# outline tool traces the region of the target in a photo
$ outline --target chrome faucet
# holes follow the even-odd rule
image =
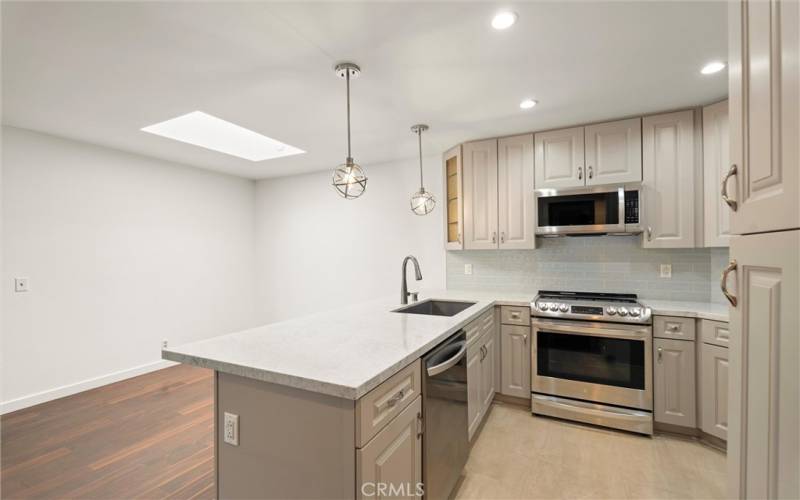
[[[407,255],[403,261],[402,266],[401,293],[401,304],[408,304],[408,296],[411,295],[414,302],[417,300],[418,292],[414,292],[410,293],[408,292],[406,276],[407,272],[407,264],[410,259],[414,266],[416,281],[422,280],[422,276],[417,258],[411,255]]]

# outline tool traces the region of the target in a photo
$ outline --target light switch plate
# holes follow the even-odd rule
[[[473,273],[473,265],[471,264],[465,264],[464,267],[464,274],[467,275],[472,275]]]
[[[660,277],[663,278],[671,278],[672,276],[672,268],[671,264],[661,264],[660,267]]]
[[[18,277],[14,279],[15,289],[15,293],[21,293],[30,291],[30,287],[29,278],[25,277]]]
[[[224,442],[235,446],[239,446],[239,415],[226,412],[224,414]]]

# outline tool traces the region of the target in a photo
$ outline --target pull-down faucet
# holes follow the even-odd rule
[[[406,275],[408,261],[411,260],[414,266],[416,281],[422,280],[422,276],[417,259],[412,255],[407,255],[403,261],[402,266],[401,293],[401,304],[408,304],[408,296],[411,295],[414,302],[417,298],[418,292],[408,293]]]

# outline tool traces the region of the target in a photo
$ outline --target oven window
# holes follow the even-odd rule
[[[537,334],[537,375],[643,390],[645,390],[644,341],[555,333],[540,330]]]

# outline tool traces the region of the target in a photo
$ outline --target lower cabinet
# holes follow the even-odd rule
[[[467,360],[468,398],[468,436],[471,441],[475,431],[479,425],[482,415],[481,392],[482,380],[482,362],[483,352],[477,344],[474,349],[468,349]]]
[[[696,427],[696,408],[695,345],[694,341],[654,338],[654,421],[661,423],[692,428]]]
[[[422,406],[421,396],[412,403],[378,433],[362,448],[357,450],[356,465],[357,474],[358,498],[390,497],[421,498],[417,493],[417,485],[422,482],[422,434],[421,430]]]
[[[487,413],[495,394],[497,384],[495,380],[497,353],[497,347],[494,317],[494,310],[464,328],[469,332],[474,325],[478,325],[479,331],[473,333],[475,340],[468,340],[467,353],[468,416],[468,435],[471,440]]]
[[[703,432],[727,441],[728,415],[728,377],[729,369],[728,348],[710,344],[704,343],[700,345],[700,395],[699,399],[700,405],[700,427]]]
[[[500,392],[505,395],[523,398],[530,398],[530,386],[531,378],[530,369],[531,365],[529,341],[530,335],[530,326],[504,325],[500,326],[501,332],[500,338],[501,346],[501,375]]]
[[[492,401],[496,392],[495,377],[496,341],[494,334],[489,334],[483,346],[484,352],[484,356],[481,363],[481,404],[485,413]]]

